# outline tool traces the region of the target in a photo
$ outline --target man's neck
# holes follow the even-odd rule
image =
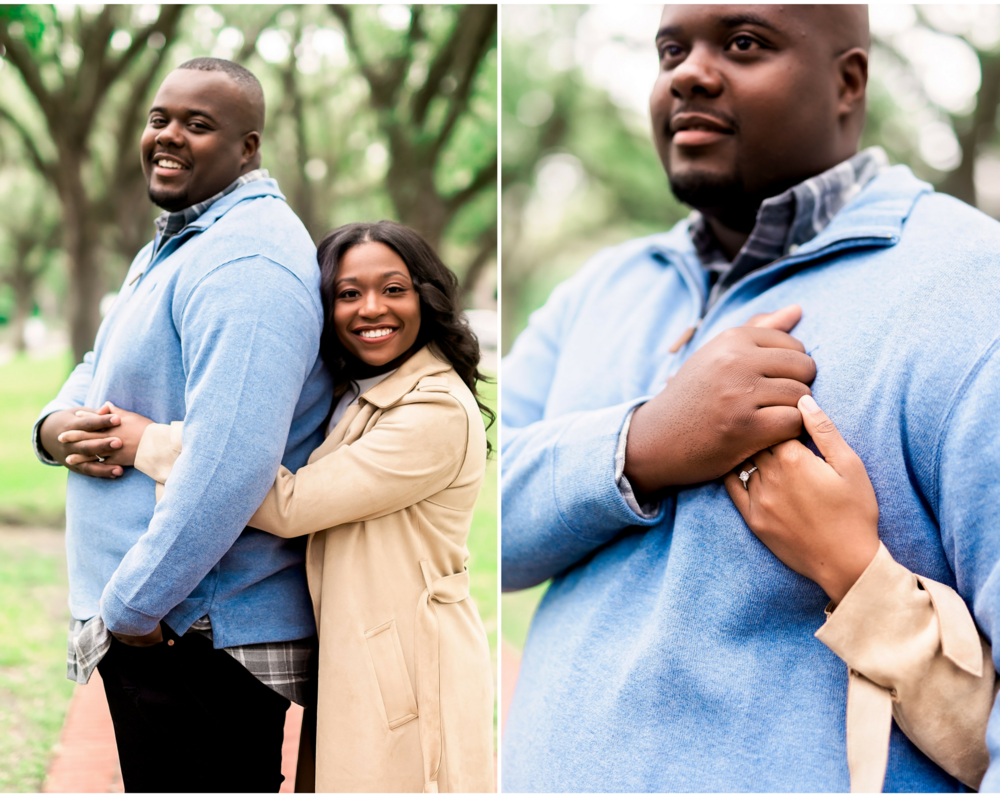
[[[734,260],[748,239],[751,231],[741,231],[730,228],[714,217],[705,217],[721,250],[730,261]]]

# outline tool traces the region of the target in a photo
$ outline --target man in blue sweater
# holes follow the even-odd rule
[[[666,6],[657,40],[661,69],[651,99],[654,139],[675,194],[697,210],[673,230],[602,251],[537,311],[503,363],[502,419],[503,587],[517,590],[552,579],[531,628],[504,737],[503,784],[505,791],[845,791],[850,786],[845,731],[848,673],[844,663],[816,637],[830,596],[848,593],[874,555],[846,556],[830,592],[784,566],[747,527],[719,479],[755,452],[800,434],[799,399],[810,392],[864,461],[879,500],[879,537],[900,566],[956,589],[989,640],[1000,627],[1000,537],[997,533],[1000,376],[1000,224],[888,163],[879,148],[858,152],[867,77],[867,10],[862,6],[695,6]],[[954,791],[959,784],[893,726],[884,787],[888,791]],[[795,303],[803,311],[780,329],[741,328],[750,318]],[[995,716],[987,742],[994,760],[1000,759],[1000,731]],[[1000,767],[993,766],[981,784],[985,791],[1000,788]]]
[[[308,703],[316,630],[303,568],[304,542],[285,540],[244,527],[273,482],[279,463],[296,470],[322,438],[321,425],[329,406],[332,384],[317,355],[323,321],[314,244],[260,163],[265,99],[255,76],[232,62],[200,57],[169,73],[156,95],[140,145],[150,199],[162,209],[155,239],[135,257],[116,301],[101,326],[94,345],[34,427],[36,451],[43,462],[70,466],[67,490],[67,536],[72,624],[69,647],[69,677],[84,684],[99,666],[112,712],[125,787],[129,791],[278,791],[284,718],[290,700]],[[185,420],[184,450],[158,505],[153,480],[119,463],[121,444],[87,435],[117,423],[117,416],[76,415],[81,407],[97,408],[107,401],[161,422]]]

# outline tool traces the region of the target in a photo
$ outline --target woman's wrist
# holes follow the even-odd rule
[[[819,577],[815,579],[834,603],[839,604],[873,561],[879,550],[879,542],[877,532],[873,535],[865,535],[861,542],[844,550],[835,562]]]

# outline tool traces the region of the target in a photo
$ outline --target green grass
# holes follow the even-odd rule
[[[476,506],[468,542],[470,553],[470,592],[475,602],[487,632],[494,669],[494,676],[498,676],[498,612],[497,607],[498,575],[498,483],[496,453],[496,423],[487,433],[494,448],[494,453],[488,464],[483,485]],[[483,400],[495,410],[497,405],[495,384],[479,384]],[[496,715],[493,723],[496,730]]]
[[[66,474],[62,468],[55,468],[41,464],[34,455],[31,445],[31,430],[40,410],[56,395],[71,368],[70,356],[66,354],[44,360],[34,360],[20,356],[0,367],[0,522],[46,525],[59,525],[64,515]]]
[[[58,739],[74,685],[66,679],[66,635],[69,617],[66,602],[66,579],[64,558],[61,551],[41,552],[23,543],[11,543],[0,534],[0,694],[0,792],[40,792],[53,746]]]
[[[507,592],[503,594],[501,599],[502,613],[502,636],[504,641],[515,648],[519,652],[523,651],[534,614],[548,586],[548,581],[529,589],[515,592]]]

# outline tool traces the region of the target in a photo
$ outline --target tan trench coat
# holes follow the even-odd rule
[[[316,792],[493,792],[493,673],[486,633],[469,591],[467,539],[486,464],[486,440],[482,418],[473,396],[449,364],[427,346],[358,400],[296,475],[281,467],[275,484],[248,525],[286,538],[309,534],[306,565],[320,641],[316,778]],[[149,426],[140,446],[136,466],[163,483],[179,451],[181,424]]]

